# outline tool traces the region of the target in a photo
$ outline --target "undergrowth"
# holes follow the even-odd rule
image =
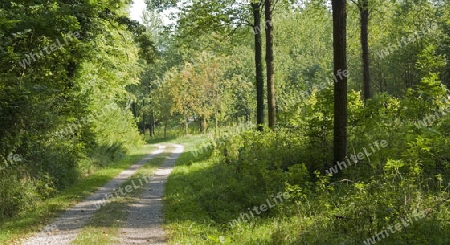
[[[165,214],[171,244],[373,244],[450,244],[449,179],[450,175],[448,150],[450,116],[444,115],[422,127],[416,122],[427,115],[448,106],[448,101],[443,101],[446,92],[439,83],[425,79],[416,90],[410,90],[405,98],[399,99],[380,93],[364,106],[357,96],[350,95],[351,114],[349,125],[350,138],[349,161],[329,174],[325,171],[336,165],[332,161],[331,151],[318,147],[331,145],[331,125],[327,118],[317,119],[307,113],[297,118],[298,122],[289,127],[278,128],[272,131],[267,129],[263,132],[249,131],[211,142],[210,146],[200,145],[201,151],[192,147],[181,157],[168,181]],[[314,97],[317,108],[326,108],[329,99],[321,93]],[[375,143],[384,140],[388,145],[384,148],[376,148]],[[274,200],[279,193],[287,193],[288,198]],[[192,154],[188,151],[195,151],[202,154]],[[416,96],[420,89],[421,96]]]

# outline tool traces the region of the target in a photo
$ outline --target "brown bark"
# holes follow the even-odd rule
[[[369,62],[369,58],[368,35],[368,25],[369,19],[368,0],[362,0],[361,6],[359,6],[360,14],[360,26],[361,30],[360,37],[362,51],[363,73],[363,98],[365,102],[367,99],[371,98],[370,87],[370,81]]]
[[[257,102],[257,129],[261,131],[263,130],[264,118],[264,86],[262,66],[262,52],[261,29],[261,16],[260,9],[261,3],[251,3],[252,8],[254,21],[253,29],[255,37],[255,62],[256,80]]]
[[[203,132],[201,133],[206,134],[208,129],[208,125],[206,117],[204,117],[203,120]]]
[[[199,125],[199,133],[203,133],[203,127],[204,123],[203,125],[203,120],[201,116],[198,121]]]
[[[168,121],[164,122],[164,138],[167,138],[167,122]]]
[[[188,125],[188,117],[186,116],[184,117],[185,123],[185,134],[188,135],[189,134]]]
[[[152,133],[154,137],[155,135],[155,129],[156,125],[155,120],[155,113],[153,109],[152,111],[152,115],[151,113],[152,117],[152,123],[151,121],[152,125]]]
[[[154,123],[153,109],[150,113],[150,120],[149,125],[150,137],[154,136],[153,135],[154,129],[153,130],[154,125],[153,121]]]
[[[344,72],[348,72],[347,68],[346,43],[346,22],[347,14],[346,7],[347,5],[346,0],[332,0],[333,20],[333,40],[334,62],[334,73],[337,81],[334,84],[334,141],[333,139],[334,147],[334,162],[339,162],[344,160],[347,154],[347,77],[341,74]]]
[[[218,129],[218,116],[216,112],[215,117],[215,135],[217,135]]]
[[[146,125],[146,119],[145,121],[146,117],[145,119],[146,116],[145,111],[141,109],[143,111],[142,124],[142,129],[143,135],[145,135]],[[145,101],[143,98],[142,103],[142,107],[143,109],[145,105]]]
[[[272,0],[265,0],[265,26],[266,30],[265,34],[266,38],[266,55],[265,59],[266,63],[267,87],[268,114],[268,124],[271,129],[273,129],[275,125],[275,115],[274,80],[274,65],[273,42],[273,33],[272,10]]]

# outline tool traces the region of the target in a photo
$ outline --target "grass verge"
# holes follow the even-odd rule
[[[164,214],[165,220],[164,229],[168,232],[169,240],[169,244],[206,244],[203,242],[209,240],[209,244],[219,244],[220,234],[215,227],[211,225],[208,213],[196,202],[196,190],[201,189],[201,185],[212,182],[205,180],[215,178],[215,175],[203,176],[201,174],[203,169],[208,168],[210,163],[210,151],[198,149],[199,145],[206,140],[205,136],[196,136],[188,136],[178,139],[179,143],[184,145],[185,150],[177,160],[175,167],[166,184],[166,192],[164,198]],[[200,174],[195,175],[196,182],[191,174],[196,172]]]
[[[128,155],[119,161],[112,163],[106,167],[87,177],[79,180],[76,184],[62,191],[55,196],[40,203],[32,210],[23,213],[11,219],[1,221],[0,226],[0,244],[13,244],[20,243],[20,239],[24,238],[31,233],[41,229],[54,217],[63,212],[64,210],[82,200],[96,191],[98,187],[102,186],[117,175],[122,171],[142,158],[156,148],[151,145],[144,145],[144,146]]]
[[[251,137],[246,136],[241,142],[234,138],[217,152],[211,153],[211,148],[198,154],[192,154],[195,149],[194,139],[187,141],[185,152],[178,160],[166,186],[164,213],[166,230],[169,236],[169,244],[201,245],[206,244],[230,244],[251,245],[256,244],[279,245],[366,244],[411,244],[416,245],[429,244],[450,245],[450,211],[449,184],[442,180],[438,188],[433,189],[433,182],[426,186],[421,186],[420,178],[413,174],[401,176],[400,172],[387,170],[368,179],[357,180],[353,175],[351,179],[341,178],[334,179],[316,172],[316,178],[312,179],[303,164],[295,164],[286,170],[271,168],[272,163],[282,163],[278,156],[293,156],[286,159],[296,159],[297,148],[288,151],[291,144],[284,146],[285,137],[275,137],[273,133],[262,134],[254,131]],[[280,191],[285,191],[291,196],[273,206],[265,205],[268,198],[274,205],[273,198]],[[237,154],[229,153],[236,148]],[[229,154],[227,158],[220,154]]]

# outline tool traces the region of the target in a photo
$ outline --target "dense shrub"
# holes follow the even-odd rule
[[[331,175],[326,175],[325,171],[332,163],[328,154],[321,146],[330,145],[331,121],[324,120],[322,110],[328,111],[325,98],[315,97],[316,115],[310,115],[307,110],[295,120],[305,127],[259,131],[249,131],[214,142],[185,168],[187,174],[183,176],[186,193],[195,193],[186,201],[196,206],[196,213],[203,213],[202,222],[217,228],[217,233],[232,241],[246,244],[360,244],[396,223],[402,224],[402,231],[383,238],[385,244],[447,244],[450,239],[448,232],[448,204],[449,166],[448,145],[450,116],[443,115],[424,126],[418,127],[415,123],[429,114],[448,107],[448,102],[444,100],[446,91],[438,82],[425,79],[415,88],[410,90],[405,98],[396,98],[386,94],[378,94],[364,105],[355,93],[350,93],[349,128],[349,154],[356,154],[374,146],[374,142],[385,140],[389,146],[376,150],[368,157]],[[287,191],[291,198],[248,221],[231,226],[232,222],[254,207],[265,203],[267,198],[280,191]],[[407,227],[401,221],[416,216]],[[257,231],[261,233],[253,237],[247,236]],[[195,222],[189,225],[196,227]]]

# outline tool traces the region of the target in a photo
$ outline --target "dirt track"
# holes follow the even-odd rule
[[[120,239],[120,244],[137,244],[141,243],[150,244],[165,244],[165,236],[164,231],[161,227],[162,221],[162,204],[161,200],[164,190],[164,184],[173,167],[176,160],[181,154],[185,148],[181,145],[171,144],[175,149],[172,153],[156,171],[147,185],[138,202],[129,206],[129,216],[119,233],[123,235]],[[52,231],[42,231],[25,240],[22,244],[27,245],[69,244],[73,241],[95,212],[99,207],[98,203],[101,202],[105,195],[110,194],[130,177],[136,173],[138,169],[163,152],[166,147],[165,145],[157,145],[159,149],[154,151],[138,162],[122,172],[117,176],[89,197],[67,210],[60,216],[53,220],[53,222],[46,226],[55,229]]]

